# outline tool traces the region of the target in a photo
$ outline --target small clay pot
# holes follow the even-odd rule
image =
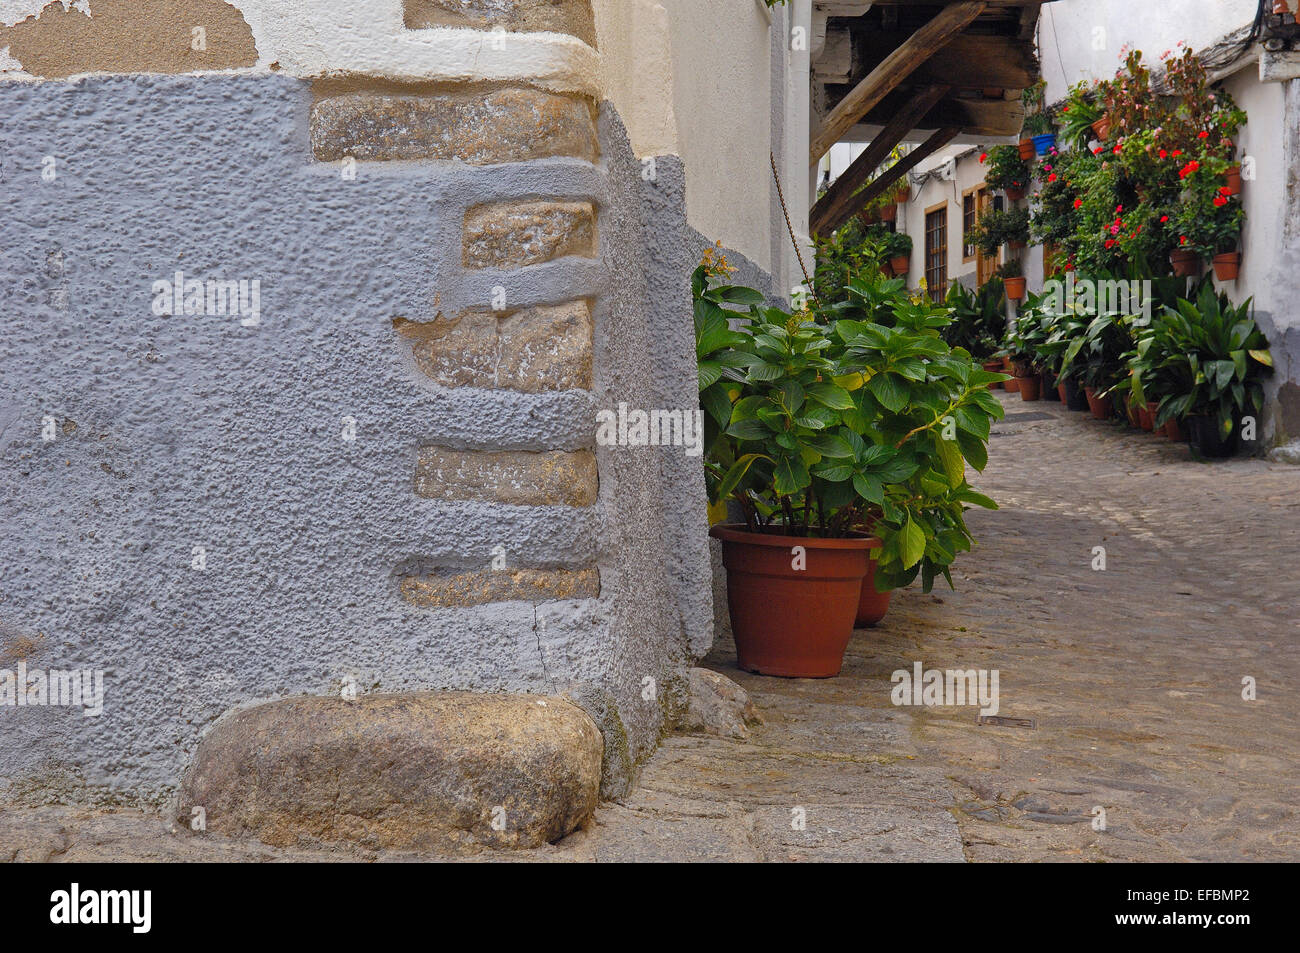
[[[1241,167],[1238,163],[1228,168],[1224,174],[1226,186],[1230,195],[1236,195],[1241,193],[1242,184]]]
[[[994,373],[1001,373],[1003,370],[1003,363],[1001,360],[985,362],[982,365],[984,371]],[[995,382],[988,385],[990,390],[1000,389],[1004,386],[1002,382]]]
[[[1009,277],[1004,280],[1004,287],[1007,298],[1018,301],[1025,297],[1027,279],[1023,277]]]
[[[1177,250],[1170,253],[1170,262],[1175,276],[1182,277],[1196,277],[1200,260],[1199,254],[1191,251]]]
[[[1019,157],[1024,160],[1030,160],[1034,158],[1036,154],[1034,142],[1032,138],[1027,138],[1019,141],[1018,145],[1019,151]]]
[[[897,206],[894,202],[877,207],[880,221],[885,222],[891,222],[896,221],[897,215]]]
[[[878,592],[875,587],[875,572],[877,564],[878,552],[882,545],[880,540],[873,539],[869,551],[870,567],[863,580],[855,623],[855,628],[872,627],[881,621],[888,611],[892,591]]]
[[[910,261],[910,256],[895,256],[890,259],[889,263],[895,275],[895,276],[904,277],[908,274]]]
[[[1241,252],[1231,252],[1213,256],[1212,263],[1216,280],[1221,282],[1234,281],[1238,278],[1241,260]]]
[[[1019,377],[1016,379],[1020,395],[1023,401],[1036,401],[1040,399],[1041,391],[1041,378],[1036,373],[1028,376]]]
[[[1111,416],[1112,408],[1111,404],[1104,399],[1097,397],[1097,392],[1095,388],[1089,386],[1084,388],[1090,412],[1094,418],[1101,420],[1107,420]]]

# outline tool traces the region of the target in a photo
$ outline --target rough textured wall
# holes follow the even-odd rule
[[[5,158],[0,197],[6,240],[0,250],[0,554],[0,667],[106,669],[103,715],[65,708],[0,708],[0,798],[34,801],[154,802],[171,794],[204,729],[228,708],[295,694],[334,695],[352,679],[364,693],[456,688],[480,691],[570,693],[606,733],[605,792],[622,791],[657,741],[666,709],[679,704],[684,667],[711,644],[711,612],[700,463],[677,448],[595,447],[594,411],[623,401],[648,409],[696,405],[687,277],[704,241],[686,230],[681,163],[662,158],[648,181],[611,109],[589,113],[600,154],[483,164],[386,158],[378,145],[368,161],[319,162],[322,108],[332,93],[283,76],[94,77],[74,82],[0,82]],[[509,222],[484,246],[474,228],[483,207],[553,202],[559,219],[590,206],[596,217],[573,242],[545,245],[546,226],[511,245]],[[256,323],[248,313],[157,313],[158,287],[181,271],[185,279],[260,282]],[[371,145],[383,140],[387,89],[367,103]],[[480,153],[510,138],[509,121],[478,127]],[[454,320],[467,327],[455,350],[439,343]],[[484,378],[445,378],[479,358]],[[474,257],[485,246],[505,259]]]

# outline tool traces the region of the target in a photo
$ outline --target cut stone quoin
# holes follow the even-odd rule
[[[358,696],[352,703],[339,698],[303,697],[280,700],[231,713],[217,722],[200,746],[182,788],[177,819],[187,830],[194,806],[205,810],[207,831],[236,837],[250,835],[275,846],[342,841],[374,848],[437,850],[481,847],[530,848],[560,839],[581,825],[596,808],[604,744],[597,727],[583,710],[564,698],[447,692]],[[494,810],[505,828],[493,829]]]
[[[472,27],[484,29],[503,27],[509,31],[549,31],[572,35],[595,47],[596,41],[593,14],[589,0],[403,0],[404,24],[409,30],[441,26]]]
[[[590,306],[585,300],[560,305],[535,307],[512,312],[466,311],[455,318],[419,323],[400,318],[393,320],[398,334],[411,342],[413,360],[419,369],[441,386],[514,390],[525,393],[592,389],[592,352],[593,322]]]
[[[463,242],[463,265],[477,269],[530,266],[566,256],[597,257],[595,212],[590,202],[508,202],[476,206],[466,213]]]
[[[577,570],[565,569],[490,569],[407,577],[401,580],[400,589],[402,596],[408,603],[429,607],[470,607],[494,602],[515,601],[537,602],[597,598],[600,593],[599,569],[592,567]]]
[[[598,489],[597,462],[592,451],[465,451],[425,445],[419,449],[415,479],[415,491],[418,496],[431,499],[484,501],[512,505],[536,506],[555,505],[586,507],[595,503]]]
[[[501,89],[398,93],[376,92],[349,92],[316,100],[311,110],[310,133],[313,154],[319,161],[337,161],[349,156],[359,160],[458,160],[477,166],[554,157],[571,157],[593,162],[600,156],[592,104],[584,99],[517,87]]]

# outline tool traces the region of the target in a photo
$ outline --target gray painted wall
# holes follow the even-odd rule
[[[360,164],[352,182],[307,154],[308,86],[285,77],[147,77],[0,84],[0,204],[5,238],[0,256],[0,667],[106,669],[104,713],[96,719],[67,708],[0,708],[0,800],[156,803],[170,796],[203,731],[227,709],[281,696],[336,693],[350,676],[367,692],[449,688],[572,693],[600,722],[607,740],[606,794],[624,789],[657,741],[667,710],[680,703],[684,668],[712,643],[712,612],[701,469],[678,448],[599,448],[601,500],[589,511],[424,501],[412,493],[416,448],[423,443],[482,449],[591,447],[595,410],[624,400],[646,409],[696,406],[688,276],[702,243],[685,227],[681,163],[659,159],[655,181],[645,183],[616,115],[602,112],[605,170],[567,159],[479,169],[440,163]],[[496,283],[507,286],[510,307],[596,297],[596,392],[521,395],[437,387],[419,374],[390,322],[397,315],[420,321],[487,302]],[[508,274],[461,272],[460,220],[469,204],[531,195],[600,201],[603,261],[563,260]],[[601,565],[601,599],[440,610],[411,607],[397,596],[397,570],[414,565],[486,567],[499,544],[519,566]],[[150,285],[180,269],[190,277],[261,280],[261,326],[243,328],[236,317],[154,316]],[[43,417],[57,418],[57,440],[42,441]],[[357,420],[356,441],[342,439],[344,416]],[[40,177],[44,156],[55,156],[55,180]],[[194,546],[206,549],[206,570],[191,568]],[[658,699],[643,701],[644,678],[656,679]]]

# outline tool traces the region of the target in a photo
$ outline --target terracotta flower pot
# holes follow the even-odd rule
[[[1097,137],[1098,141],[1103,142],[1108,140],[1111,127],[1111,120],[1109,116],[1104,116],[1092,124],[1092,128]]]
[[[1183,250],[1176,250],[1170,253],[1170,262],[1175,276],[1182,277],[1196,277],[1200,260],[1200,256],[1195,252]]]
[[[1141,406],[1135,406],[1134,409],[1137,419],[1138,427],[1143,430],[1149,432],[1154,431],[1154,419],[1147,407]]]
[[[983,362],[982,367],[986,372],[997,373],[1001,373],[1004,367],[1001,360]],[[994,390],[999,389],[1003,386],[1001,382],[995,382],[988,385],[989,390]]]
[[[897,205],[894,203],[890,203],[879,206],[878,210],[880,221],[885,222],[891,222],[896,221],[897,215]]]
[[[1090,412],[1094,418],[1101,420],[1105,420],[1109,418],[1111,414],[1112,408],[1109,402],[1104,399],[1097,397],[1097,392],[1095,388],[1091,387],[1085,387],[1085,392]]]
[[[1011,375],[1011,379],[1004,382],[1004,389],[1011,393],[1015,393],[1019,391],[1018,381],[1014,375],[1014,369],[1011,361],[1009,357],[1002,357],[1002,369],[1004,373]]]
[[[1007,187],[1004,191],[1008,199],[1013,202],[1017,202],[1023,199],[1026,195],[1026,191],[1024,188],[1016,187]]]
[[[785,677],[826,678],[839,674],[861,600],[863,580],[869,570],[868,552],[873,538],[862,536],[839,539],[822,539],[747,532],[745,525],[713,525],[710,535],[721,540],[728,584],[728,603],[739,666],[748,671]]]
[[[1171,441],[1178,442],[1185,442],[1187,438],[1176,418],[1172,417],[1166,421],[1164,426],[1165,434]]]
[[[910,256],[895,256],[891,258],[889,263],[895,275],[901,277],[905,277],[909,270]]]
[[[1023,401],[1036,401],[1040,399],[1041,393],[1041,380],[1040,376],[1036,374],[1017,378],[1018,390]]]
[[[1234,281],[1238,278],[1241,259],[1241,252],[1231,252],[1213,256],[1212,263],[1216,280],[1221,282]]]
[[[1241,193],[1242,180],[1241,175],[1241,166],[1238,164],[1230,167],[1224,174],[1226,186],[1229,190],[1229,194],[1236,195]]]
[[[1036,154],[1033,138],[1026,138],[1019,141],[1018,145],[1019,151],[1019,157],[1024,160],[1029,160],[1034,158]]]
[[[896,204],[904,204],[910,200],[911,194],[911,189],[910,184],[905,184],[900,186],[895,194],[895,200]]]
[[[877,551],[883,545],[879,539],[872,539],[869,554],[869,569],[862,582],[857,612],[855,620],[855,628],[871,627],[880,622],[888,611],[892,591],[877,592],[875,586],[875,571],[877,563]]]
[[[1164,430],[1163,424],[1158,430],[1155,426],[1155,422],[1158,416],[1159,406],[1158,402],[1148,402],[1146,406],[1146,414],[1151,425],[1148,429],[1157,434],[1163,434]]]
[[[1016,300],[1020,300],[1024,298],[1026,293],[1026,285],[1027,279],[1023,277],[1009,277],[1004,279],[1004,287],[1006,295],[1009,299]]]

